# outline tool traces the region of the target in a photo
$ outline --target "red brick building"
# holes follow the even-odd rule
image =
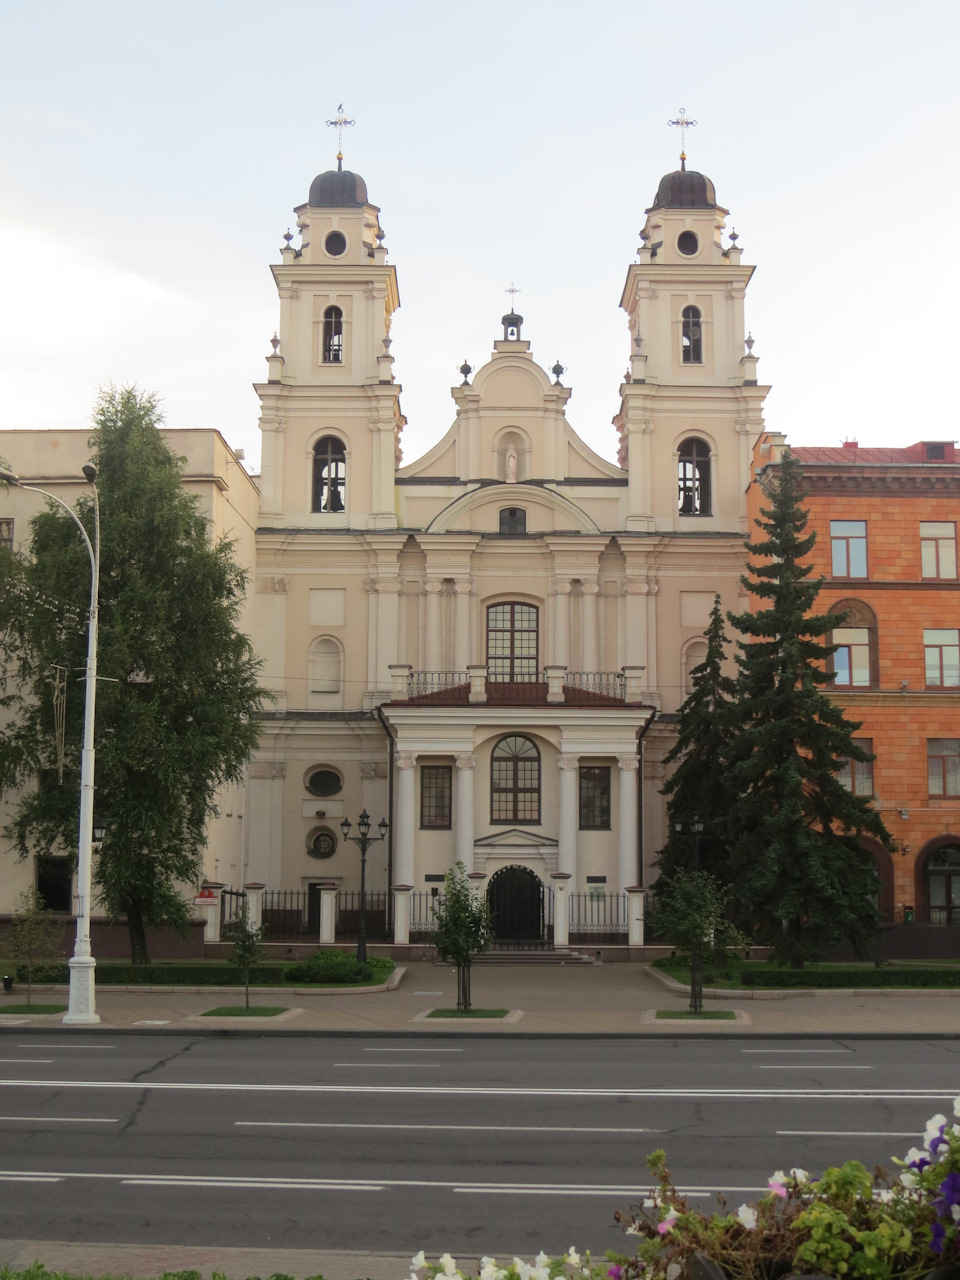
[[[812,555],[815,570],[824,580],[816,612],[846,612],[846,622],[831,638],[840,647],[832,659],[833,693],[849,718],[862,724],[856,735],[877,757],[872,764],[852,764],[845,781],[859,794],[872,797],[897,845],[892,855],[872,841],[883,885],[881,913],[888,920],[960,927],[960,580],[958,576],[957,524],[960,513],[960,458],[952,442],[925,441],[903,448],[861,448],[854,441],[835,448],[789,446],[802,465],[810,527],[818,536]],[[785,437],[767,432],[757,443],[748,506],[753,516],[763,503],[762,487],[786,447]]]

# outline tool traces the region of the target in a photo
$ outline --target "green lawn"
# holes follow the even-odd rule
[[[68,1008],[67,1004],[10,1003],[0,1000],[0,1014],[56,1014],[66,1012]]]
[[[858,962],[825,962],[809,963],[792,978],[789,970],[761,960],[739,960],[730,964],[726,973],[716,971],[709,964],[704,966],[703,981],[705,987],[720,990],[777,990],[786,991],[796,988],[864,987],[878,989],[901,986],[918,990],[956,986],[956,967],[959,962],[929,961],[902,962],[877,966],[872,961]],[[686,986],[690,984],[690,967],[674,962],[658,961],[652,966]],[[746,974],[776,973],[778,981],[752,984],[744,979]],[[915,974],[916,969],[930,970],[929,974]],[[821,984],[814,980],[818,974],[824,975]]]
[[[506,1009],[481,1009],[473,1008],[467,1011],[461,1011],[454,1008],[433,1009],[428,1016],[432,1018],[487,1018],[496,1019],[506,1017],[510,1012]]]
[[[201,1016],[220,1017],[271,1017],[287,1012],[287,1007],[269,1006],[224,1006],[205,1011]]]
[[[696,1013],[689,1010],[657,1010],[656,1016],[658,1020],[699,1020],[703,1019],[714,1020],[735,1020],[735,1012],[728,1010],[706,1010]]]

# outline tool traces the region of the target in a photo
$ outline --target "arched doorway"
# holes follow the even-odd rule
[[[544,938],[544,886],[534,871],[522,866],[508,866],[494,873],[487,890],[487,898],[493,918],[495,940],[499,942],[527,942]]]
[[[924,870],[930,925],[960,927],[960,842],[944,843],[929,854]]]

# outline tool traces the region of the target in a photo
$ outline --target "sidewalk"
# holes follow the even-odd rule
[[[782,998],[748,999],[736,995],[708,1000],[706,1008],[735,1010],[736,1021],[656,1021],[656,1010],[685,1010],[687,995],[667,988],[637,964],[615,964],[588,966],[474,966],[471,999],[475,1008],[510,1009],[510,1020],[454,1020],[425,1018],[429,1010],[456,1005],[456,976],[451,967],[420,961],[409,963],[394,990],[315,992],[292,989],[251,989],[251,1002],[283,1006],[289,1011],[279,1018],[203,1018],[204,1010],[243,1002],[242,992],[218,990],[119,990],[106,986],[96,989],[100,1029],[201,1035],[240,1031],[253,1034],[315,1034],[325,1032],[379,1034],[621,1035],[666,1036],[717,1034],[796,1035],[960,1035],[960,990],[785,994]],[[62,1015],[5,1015],[4,1006],[24,1000],[20,987],[7,997],[0,993],[0,1027],[62,1028]],[[66,988],[33,989],[35,1001],[66,1000]],[[91,1034],[92,1028],[74,1028],[73,1034]]]

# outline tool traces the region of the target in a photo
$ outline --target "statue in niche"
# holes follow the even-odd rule
[[[507,448],[505,455],[505,481],[508,483],[517,483],[518,456],[516,446],[511,442]]]

